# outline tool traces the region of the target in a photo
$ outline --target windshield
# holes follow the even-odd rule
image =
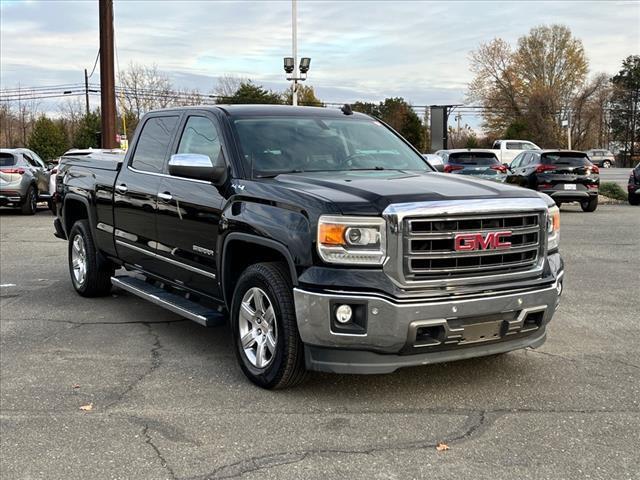
[[[494,154],[489,152],[453,152],[449,154],[448,163],[452,164],[469,165],[476,165],[485,166],[499,164],[499,162]]]
[[[234,121],[244,159],[255,177],[266,177],[289,172],[372,170],[431,170],[425,161],[420,156],[382,124],[372,119],[348,118],[336,118],[282,117],[262,117],[240,118]]]
[[[551,153],[543,154],[543,163],[548,164],[556,165],[579,166],[587,166],[591,165],[591,163],[586,155],[582,155],[578,153],[574,152],[568,152],[564,153],[561,152],[557,153]]]

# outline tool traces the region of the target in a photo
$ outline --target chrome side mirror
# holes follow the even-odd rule
[[[221,183],[225,180],[227,168],[224,160],[224,156],[221,149],[215,165],[208,155],[191,153],[184,153],[171,155],[168,165],[169,174],[173,176],[208,181],[215,183]]]

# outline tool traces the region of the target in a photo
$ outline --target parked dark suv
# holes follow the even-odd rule
[[[579,202],[583,211],[592,212],[596,210],[598,204],[599,174],[599,168],[590,161],[586,153],[577,151],[557,150],[526,151],[517,156],[511,164],[507,177],[506,182],[539,191],[551,196],[557,205],[570,202]]]
[[[640,205],[640,163],[633,169],[630,173],[628,185],[628,200],[631,205]]]

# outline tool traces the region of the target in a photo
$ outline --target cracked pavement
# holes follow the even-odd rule
[[[625,205],[605,205],[590,215],[571,205],[562,207],[561,249],[568,267],[562,304],[550,327],[548,341],[538,350],[517,351],[503,356],[406,369],[391,375],[363,376],[312,374],[306,383],[293,391],[262,392],[247,381],[236,364],[226,327],[204,328],[118,290],[105,299],[84,299],[73,293],[66,266],[66,244],[52,236],[52,216],[44,210],[33,218],[0,211],[0,443],[0,477],[4,479],[191,479],[240,478],[244,479],[331,478],[404,479],[408,478],[541,479],[636,479],[640,470],[640,308],[640,209]],[[438,442],[448,443],[449,451],[436,452]],[[92,402],[93,410],[85,413],[78,408]]]

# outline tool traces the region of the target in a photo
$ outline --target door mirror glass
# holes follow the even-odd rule
[[[174,176],[214,182],[215,183],[222,183],[226,176],[226,166],[221,148],[218,157],[214,163],[208,155],[192,153],[183,153],[171,155],[168,165],[169,174]]]

